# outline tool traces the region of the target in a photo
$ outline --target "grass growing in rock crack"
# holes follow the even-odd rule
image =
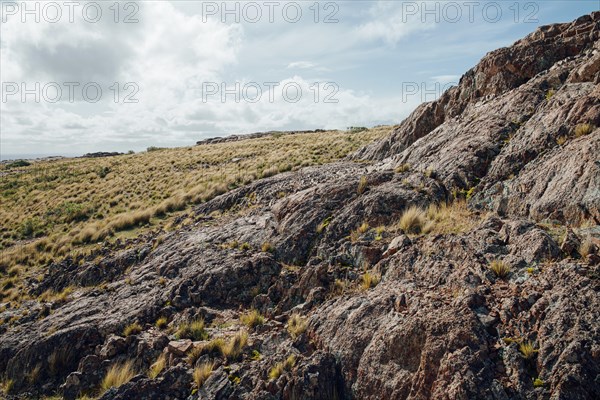
[[[123,336],[127,337],[132,335],[136,335],[142,332],[142,327],[139,323],[135,322],[125,327],[123,331]]]
[[[269,374],[269,379],[274,380],[278,379],[284,372],[292,369],[296,362],[296,358],[295,355],[290,355],[285,361],[276,364],[270,369]]]
[[[258,326],[263,324],[265,319],[263,315],[261,315],[259,311],[255,309],[253,309],[245,313],[240,316],[240,322],[248,327],[248,328],[253,329]]]
[[[201,388],[204,383],[211,375],[214,368],[214,363],[208,362],[200,365],[194,369],[193,374],[193,378],[196,388]]]
[[[530,359],[535,356],[535,355],[538,351],[534,346],[532,342],[528,341],[529,342],[524,342],[519,345],[519,350],[524,359]]]
[[[502,278],[504,278],[508,276],[511,271],[511,269],[509,265],[500,260],[494,260],[490,263],[489,267],[497,277]]]
[[[188,323],[188,322],[180,324],[175,334],[178,339],[190,339],[196,341],[201,340],[205,340],[208,338],[208,334],[205,329],[205,324],[203,319],[199,319]]]
[[[166,354],[162,353],[157,359],[150,367],[149,372],[148,370],[148,375],[151,379],[155,379],[164,369],[166,365],[167,360],[166,359]]]
[[[101,384],[101,388],[105,391],[113,387],[118,387],[130,381],[136,374],[132,361],[127,361],[122,363],[112,365],[108,370]]]
[[[295,339],[305,332],[308,326],[308,322],[306,318],[296,313],[292,314],[288,320],[287,329],[288,332],[293,339]]]

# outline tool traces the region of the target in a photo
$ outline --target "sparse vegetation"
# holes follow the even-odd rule
[[[504,278],[507,277],[511,270],[509,265],[500,260],[493,260],[490,264],[489,268],[492,270],[495,275],[500,278]]]
[[[214,368],[214,363],[210,362],[211,363],[204,363],[194,369],[193,374],[193,378],[196,388],[201,388],[204,383],[210,376]]]
[[[270,369],[269,373],[269,377],[271,380],[275,380],[279,378],[284,372],[292,369],[296,362],[296,357],[293,355],[291,355],[283,362],[278,363]]]
[[[142,327],[139,323],[135,322],[125,327],[123,332],[123,336],[127,337],[132,335],[136,335],[142,332]]]
[[[543,387],[545,383],[544,382],[543,380],[538,377],[539,378],[535,378],[533,382],[533,386],[536,388],[541,387]]]
[[[245,325],[249,328],[252,329],[264,323],[264,316],[260,314],[259,310],[253,309],[245,313],[240,316],[240,322]]]
[[[125,361],[127,362],[112,365],[107,372],[101,384],[101,388],[105,391],[113,387],[119,387],[128,382],[137,374],[133,366],[133,361]]]
[[[175,335],[179,339],[190,339],[195,341],[204,340],[208,339],[208,334],[205,330],[204,320],[200,319],[187,323],[182,323],[178,328]]]
[[[295,339],[305,332],[308,326],[308,322],[307,322],[306,318],[298,314],[292,314],[288,320],[287,329],[292,338]]]
[[[366,144],[389,133],[390,127],[381,127],[362,132],[358,135],[344,131],[319,132],[295,135],[270,136],[254,139],[174,149],[148,148],[148,152],[103,158],[81,158],[29,163],[25,161],[0,166],[3,176],[0,185],[0,219],[3,223],[0,235],[0,250],[3,254],[0,270],[19,266],[22,271],[14,285],[15,290],[0,293],[0,302],[20,300],[25,292],[22,282],[28,279],[35,279],[40,273],[39,269],[70,255],[90,254],[102,248],[102,242],[131,238],[155,229],[172,229],[174,221],[187,221],[182,216],[196,204],[206,201],[231,189],[250,183],[263,175],[336,161]],[[227,161],[234,158],[240,159],[235,164]]]

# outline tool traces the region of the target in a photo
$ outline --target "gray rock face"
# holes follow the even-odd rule
[[[379,162],[367,164],[348,161],[282,174],[239,188],[198,206],[190,216],[196,221],[171,232],[112,245],[90,260],[66,260],[52,266],[30,292],[33,296],[49,288],[76,287],[72,301],[41,306],[33,300],[22,305],[30,314],[9,326],[0,325],[0,375],[13,382],[9,396],[27,398],[59,392],[69,399],[88,393],[108,399],[600,399],[600,279],[594,245],[586,253],[581,247],[588,235],[595,244],[598,238],[599,180],[598,162],[600,129],[575,137],[574,128],[584,122],[599,125],[598,34],[599,12],[571,23],[544,27],[511,47],[489,54],[439,101],[421,106],[389,139],[361,151],[359,155]],[[464,194],[472,207],[469,225],[456,221],[444,231],[407,235],[395,227],[406,209],[442,203]],[[179,324],[204,319],[207,334],[224,342],[180,340],[174,335]],[[110,367],[131,360],[133,371],[128,382],[102,392],[99,385]],[[253,307],[265,315],[265,323],[248,329],[239,323],[241,313]],[[228,344],[241,328],[248,333],[247,342],[236,355]],[[541,222],[541,218],[562,221],[560,238]],[[153,379],[146,371],[162,356],[164,366]],[[143,331],[122,338],[123,329],[136,321]],[[203,378],[194,368],[211,362],[212,372]],[[504,276],[489,268],[497,260],[508,268]],[[3,318],[22,310],[2,310]],[[392,170],[408,162],[410,169]],[[190,355],[192,347],[203,350]]]

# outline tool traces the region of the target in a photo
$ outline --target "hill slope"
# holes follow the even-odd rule
[[[345,161],[288,172],[251,183],[196,206],[192,223],[160,237],[143,238],[121,247],[106,248],[103,256],[77,263],[68,259],[52,265],[31,292],[75,290],[30,308],[28,315],[0,331],[0,367],[10,394],[62,392],[67,399],[86,393],[108,399],[206,398],[211,399],[588,399],[600,398],[600,283],[598,246],[600,114],[600,12],[571,23],[542,28],[511,47],[491,53],[438,101],[421,106],[387,138],[356,153],[354,158],[371,162]]]

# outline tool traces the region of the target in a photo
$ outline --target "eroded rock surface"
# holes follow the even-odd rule
[[[440,100],[421,106],[386,139],[355,155],[374,163],[347,161],[273,176],[232,191],[196,207],[193,224],[123,243],[108,245],[97,258],[66,260],[49,268],[40,282],[31,282],[32,297],[48,289],[75,288],[69,299],[42,304],[31,299],[16,309],[6,306],[0,317],[22,316],[0,326],[0,373],[11,383],[10,396],[18,399],[60,393],[69,400],[86,393],[108,399],[600,399],[600,276],[599,265],[600,171],[599,34],[600,12],[571,23],[544,27],[512,46],[489,54]],[[406,209],[446,203],[459,204],[464,196],[472,209],[459,208],[459,218],[446,225],[434,219],[428,232],[401,232],[396,225]],[[126,384],[101,391],[100,385],[110,368],[130,360],[134,373]],[[178,337],[178,326],[203,318],[207,337]],[[264,323],[248,329],[239,322],[240,315],[253,307],[265,316]],[[238,355],[224,349],[241,330],[249,334]],[[209,363],[213,369],[198,388],[194,368]],[[510,268],[505,277],[489,268],[497,262]],[[159,357],[165,363],[155,377],[148,372]],[[137,326],[126,338],[123,330],[135,322]],[[296,317],[300,328],[287,329]],[[224,340],[220,348],[212,342],[215,338]],[[581,134],[580,124],[592,127]]]

